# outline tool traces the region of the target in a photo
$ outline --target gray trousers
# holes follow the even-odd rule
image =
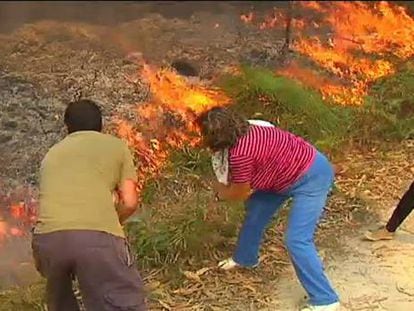
[[[69,230],[43,234],[34,234],[32,242],[33,254],[38,271],[47,279],[47,301],[49,311],[80,311],[72,286],[72,280],[76,277],[78,281],[83,303],[87,311],[146,311],[144,290],[140,276],[134,265],[126,240],[104,232],[83,230]]]

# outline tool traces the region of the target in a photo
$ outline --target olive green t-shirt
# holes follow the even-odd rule
[[[124,233],[119,221],[117,212],[112,199],[112,192],[121,182],[127,179],[137,180],[132,156],[126,144],[121,140],[113,136],[93,131],[78,131],[69,135],[50,149],[42,161],[40,173],[40,203],[38,220],[34,233],[46,233],[64,230],[90,230],[107,232],[117,236],[124,237]]]

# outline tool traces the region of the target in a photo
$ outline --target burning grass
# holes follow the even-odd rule
[[[229,273],[220,272],[215,268],[217,261],[230,255],[235,243],[238,225],[243,213],[243,206],[235,205],[231,206],[221,205],[215,213],[204,219],[208,206],[210,194],[202,180],[197,177],[207,166],[197,165],[198,170],[183,168],[190,158],[201,164],[207,162],[202,153],[197,155],[180,152],[172,155],[173,161],[169,162],[162,172],[162,177],[144,190],[144,212],[129,228],[137,252],[141,270],[149,292],[151,310],[247,310],[259,310],[269,308],[277,308],[273,293],[280,273],[289,263],[283,244],[283,232],[287,213],[286,209],[282,210],[281,217],[274,220],[266,234],[262,255],[262,264],[257,271],[242,270]],[[329,254],[341,251],[341,237],[358,227],[360,223],[370,222],[371,213],[367,213],[367,208],[375,209],[380,199],[385,204],[392,204],[394,199],[399,193],[402,182],[410,178],[410,165],[408,161],[413,145],[401,145],[401,150],[379,154],[377,151],[368,153],[349,153],[343,161],[338,178],[337,189],[331,198],[325,219],[318,234],[318,243],[325,254],[329,247]],[[0,310],[45,310],[43,306],[43,283],[28,288],[5,292],[0,297]]]
[[[4,187],[1,187],[0,192],[0,206],[8,208],[4,211],[0,209],[0,219],[4,219],[6,223],[0,223],[2,226],[0,229],[0,247],[2,247],[13,237],[28,237],[29,235],[30,229],[36,218],[37,203],[35,199],[37,196],[36,190],[33,188],[20,187],[11,192],[5,193],[4,191]]]
[[[226,90],[237,102],[236,108],[249,117],[262,117],[270,120],[291,131],[307,138],[323,150],[331,154],[337,152],[342,153],[344,148],[375,144],[379,140],[387,141],[411,138],[414,121],[411,107],[413,67],[411,62],[406,62],[396,74],[378,80],[372,86],[369,92],[364,98],[365,104],[361,106],[347,106],[337,105],[332,101],[328,101],[311,87],[277,75],[268,70],[259,70],[246,67],[240,75],[225,78],[223,85]]]
[[[138,180],[139,180],[138,188],[141,192],[146,181],[151,178],[157,178],[161,169],[167,160],[171,149],[179,149],[186,146],[195,147],[199,142],[199,137],[194,121],[197,114],[209,108],[219,105],[225,105],[230,102],[230,98],[218,89],[204,87],[204,85],[192,84],[174,71],[166,69],[155,69],[144,62],[141,72],[141,77],[149,84],[152,96],[149,102],[137,104],[135,109],[137,123],[132,124],[123,120],[115,120],[118,135],[126,140],[134,151],[139,164]]]
[[[88,72],[92,77],[88,94],[97,90],[96,84],[100,84],[100,90],[122,89],[126,87],[137,90],[138,95],[132,97],[139,103],[127,107],[129,119],[125,118],[114,108],[111,131],[127,140],[139,163],[139,186],[142,202],[142,212],[129,223],[128,231],[150,292],[152,310],[244,310],[248,304],[251,309],[273,306],[268,294],[273,292],[273,282],[288,262],[282,243],[283,217],[273,223],[266,237],[263,265],[257,272],[241,271],[231,274],[221,273],[215,269],[217,261],[230,255],[243,213],[243,207],[239,205],[211,206],[208,180],[211,176],[209,158],[205,152],[196,148],[198,141],[197,130],[192,123],[196,114],[215,105],[225,105],[233,100],[237,103],[233,107],[249,117],[268,119],[291,131],[306,137],[331,155],[344,159],[349,155],[345,151],[356,143],[372,142],[377,140],[406,138],[412,135],[413,68],[409,61],[402,69],[396,64],[410,56],[410,46],[399,46],[396,41],[412,34],[407,30],[401,31],[396,37],[382,36],[384,29],[367,30],[361,26],[350,32],[353,41],[362,31],[364,41],[349,42],[338,35],[351,25],[346,18],[354,22],[352,10],[357,9],[372,15],[366,4],[331,4],[330,8],[312,1],[310,8],[326,17],[319,23],[327,23],[336,30],[333,34],[334,41],[310,41],[305,37],[300,37],[294,48],[304,58],[310,58],[314,66],[303,68],[300,57],[276,76],[273,71],[244,67],[223,79],[222,85],[227,92],[200,84],[193,83],[170,70],[155,68],[143,62],[131,65],[141,68],[134,74],[125,74],[119,53],[104,54],[117,60],[97,62],[101,54],[88,48],[91,41],[101,49],[98,38],[76,27],[65,31],[70,34],[59,42],[28,42],[37,50],[46,49],[51,45],[65,57],[70,49],[65,44],[80,35],[87,51],[79,63],[71,62],[76,69],[94,64]],[[366,203],[359,198],[358,192],[365,179],[359,172],[347,172],[347,177],[340,177],[339,189],[331,199],[328,216],[322,227],[320,238],[323,244],[331,237],[335,238],[342,230],[357,225],[350,217],[353,210],[364,212]],[[47,66],[48,60],[40,58],[35,69],[27,62],[17,61],[37,52],[22,48],[23,43],[15,39],[13,59],[5,58],[5,63],[33,79],[47,67],[49,72],[40,75],[42,83],[59,76],[67,67],[58,57],[53,58],[53,66]],[[41,284],[34,291],[8,292],[0,295],[0,305],[8,310],[42,310]],[[382,3],[376,9],[387,13],[381,19],[404,17],[404,21],[411,26],[411,20],[402,12]],[[72,90],[76,76],[63,77],[62,85],[52,84],[51,90]],[[304,31],[304,21],[297,20],[292,24],[296,32]],[[98,74],[102,63],[114,70],[113,74]],[[353,108],[335,103],[344,103],[344,97],[350,103],[366,103]],[[261,28],[276,27],[283,16],[268,24],[262,24]],[[396,46],[394,55],[390,57],[385,47],[391,45]],[[30,26],[23,37],[28,40],[38,34],[30,32]],[[352,163],[354,154],[350,152],[349,159],[344,160],[347,166]],[[42,36],[48,37],[48,28],[42,24]],[[60,38],[60,28],[56,28],[51,34]],[[359,158],[367,171],[371,164]],[[144,84],[151,90],[151,96],[148,100],[148,90],[144,92]],[[254,21],[252,14],[245,17],[248,22]],[[384,22],[389,26],[402,28],[396,24]],[[115,97],[116,101],[125,101],[125,97]]]
[[[286,76],[291,77],[317,88],[325,98],[332,98],[335,102],[345,105],[354,104],[362,104],[371,84],[377,80],[396,72],[398,64],[412,57],[414,53],[414,20],[403,7],[383,1],[373,3],[357,1],[331,1],[327,2],[309,1],[299,1],[291,7],[295,15],[291,21],[295,41],[292,47],[298,53],[310,59],[329,76],[335,78],[336,82],[320,83],[326,81],[318,72],[303,68],[296,62],[277,72]],[[275,11],[265,17],[262,21],[255,19],[253,14],[242,15],[241,19],[247,23],[255,23],[260,29],[279,28],[284,28],[287,18],[285,12]],[[329,34],[322,36],[316,32],[324,28],[329,30]],[[296,12],[300,10],[306,10],[305,17],[299,17]]]
[[[121,132],[129,142],[140,162],[142,209],[140,215],[132,219],[128,226],[129,235],[150,293],[151,310],[203,310],[209,309],[225,310],[245,308],[247,300],[253,308],[264,308],[274,305],[268,294],[273,291],[273,283],[285,266],[289,264],[282,242],[282,235],[286,211],[272,225],[266,237],[263,256],[263,265],[257,272],[241,271],[231,274],[223,274],[215,269],[217,261],[230,255],[235,243],[238,228],[243,215],[243,206],[237,205],[210,206],[211,195],[208,180],[211,176],[209,157],[204,151],[195,148],[197,141],[191,121],[194,116],[194,109],[203,109],[210,106],[175,107],[187,93],[196,92],[203,103],[216,103],[225,98],[233,98],[237,103],[235,107],[248,116],[259,117],[272,120],[297,133],[304,135],[321,146],[326,152],[340,146],[343,156],[345,144],[338,145],[349,137],[349,126],[355,126],[354,131],[360,130],[358,123],[347,123],[346,118],[350,110],[345,107],[328,106],[319,94],[283,77],[278,77],[269,71],[246,68],[235,75],[224,79],[223,84],[228,94],[204,92],[204,87],[191,86],[186,80],[172,73],[170,79],[163,80],[162,72],[154,71],[155,83],[172,83],[174,77],[180,82],[172,85],[173,95],[167,100],[158,100],[156,91],[149,104],[135,107],[136,117],[142,120],[128,127],[129,131]],[[338,188],[329,206],[329,212],[320,235],[322,243],[336,243],[335,237],[343,230],[356,225],[350,215],[355,212],[364,214],[366,203],[358,197],[355,183],[361,176],[350,177],[354,181]],[[6,292],[0,299],[7,308],[18,306],[23,308],[42,310],[43,302],[39,291],[43,285],[28,288],[20,298],[13,296],[16,292]],[[115,123],[115,130],[124,130],[125,122]],[[409,83],[408,74],[404,71],[404,78]],[[393,96],[399,92],[385,92]],[[383,100],[387,95],[380,93]],[[160,85],[157,90],[165,90]]]

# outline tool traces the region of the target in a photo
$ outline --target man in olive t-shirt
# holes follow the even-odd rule
[[[49,310],[80,310],[71,287],[73,276],[78,279],[83,301],[87,310],[145,310],[144,297],[141,279],[133,264],[121,223],[135,212],[137,204],[136,175],[132,156],[126,144],[118,138],[100,133],[102,128],[102,117],[99,107],[91,100],[82,100],[69,104],[65,112],[65,121],[69,135],[50,149],[41,164],[40,177],[40,207],[38,221],[34,229],[33,244],[33,252],[38,270],[47,280],[47,296]],[[119,193],[120,202],[114,202],[114,193]]]

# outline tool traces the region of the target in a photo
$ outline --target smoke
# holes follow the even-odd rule
[[[230,9],[243,10],[251,8],[264,9],[281,4],[270,1],[221,1],[219,2],[213,1],[103,1],[14,1],[2,1],[0,4],[0,32],[6,33],[10,32],[24,24],[44,20],[73,21],[83,22],[93,24],[112,25],[138,19],[148,14],[157,13],[166,18],[189,18],[194,12],[207,11],[218,14],[223,13]]]

